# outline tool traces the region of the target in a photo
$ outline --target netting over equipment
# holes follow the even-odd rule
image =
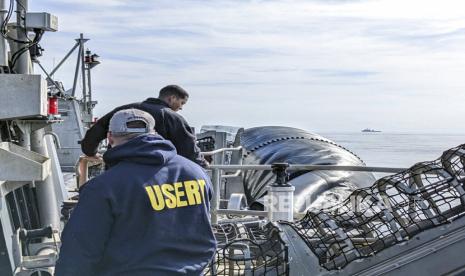
[[[212,262],[204,273],[204,275],[284,275],[288,275],[289,271],[288,264],[288,252],[287,247],[281,239],[277,228],[271,224],[261,226],[262,222],[254,222],[252,223],[230,223],[215,225],[214,229],[218,244],[218,248],[215,257]]]
[[[318,258],[321,266],[329,270],[342,268],[353,260],[370,256],[397,243],[408,240],[420,232],[433,227],[450,222],[456,218],[465,214],[465,144],[444,152],[439,159],[428,162],[417,163],[406,171],[379,179],[372,187],[356,190],[341,204],[332,208],[315,211],[309,211],[303,219],[289,225],[295,229]]]

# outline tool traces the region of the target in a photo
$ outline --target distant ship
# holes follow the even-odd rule
[[[363,129],[362,132],[382,132],[379,130],[377,130],[366,128],[367,129]]]

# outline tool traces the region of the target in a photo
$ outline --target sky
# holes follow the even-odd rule
[[[59,19],[59,32],[45,34],[40,44],[46,49],[40,62],[50,71],[75,43],[74,39],[82,32],[89,41],[86,46],[99,55],[102,63],[92,71],[93,98],[99,102],[94,113],[99,117],[117,106],[157,96],[159,89],[168,84],[179,84],[190,93],[190,100],[181,112],[190,124],[198,129],[203,125],[228,125],[245,127],[280,125],[302,128],[311,132],[357,132],[367,127],[389,132],[445,133],[465,133],[465,2],[461,0],[269,0],[219,0],[213,1],[191,0],[30,0],[29,11],[53,13]],[[72,85],[75,57],[54,75],[69,89]]]

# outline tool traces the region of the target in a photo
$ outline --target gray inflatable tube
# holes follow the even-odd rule
[[[295,128],[274,126],[248,128],[241,134],[241,144],[246,151],[246,155],[243,161],[243,165],[252,164],[271,164],[279,162],[286,162],[290,164],[365,166],[364,162],[352,152],[319,135]],[[319,208],[328,207],[345,199],[356,188],[370,186],[375,180],[373,173],[363,172],[335,171],[289,171],[289,183],[295,187],[294,208],[296,212],[304,212],[311,208]],[[243,175],[244,190],[251,209],[263,209],[263,198],[266,193],[266,187],[275,181],[275,175],[270,171],[246,171]]]

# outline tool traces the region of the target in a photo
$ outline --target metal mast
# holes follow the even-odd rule
[[[0,73],[2,73],[4,67],[8,66],[7,54],[6,47],[6,41],[3,36],[0,36]],[[0,0],[0,25],[4,22],[5,18],[5,12],[6,14],[5,6],[5,2],[4,0]]]

